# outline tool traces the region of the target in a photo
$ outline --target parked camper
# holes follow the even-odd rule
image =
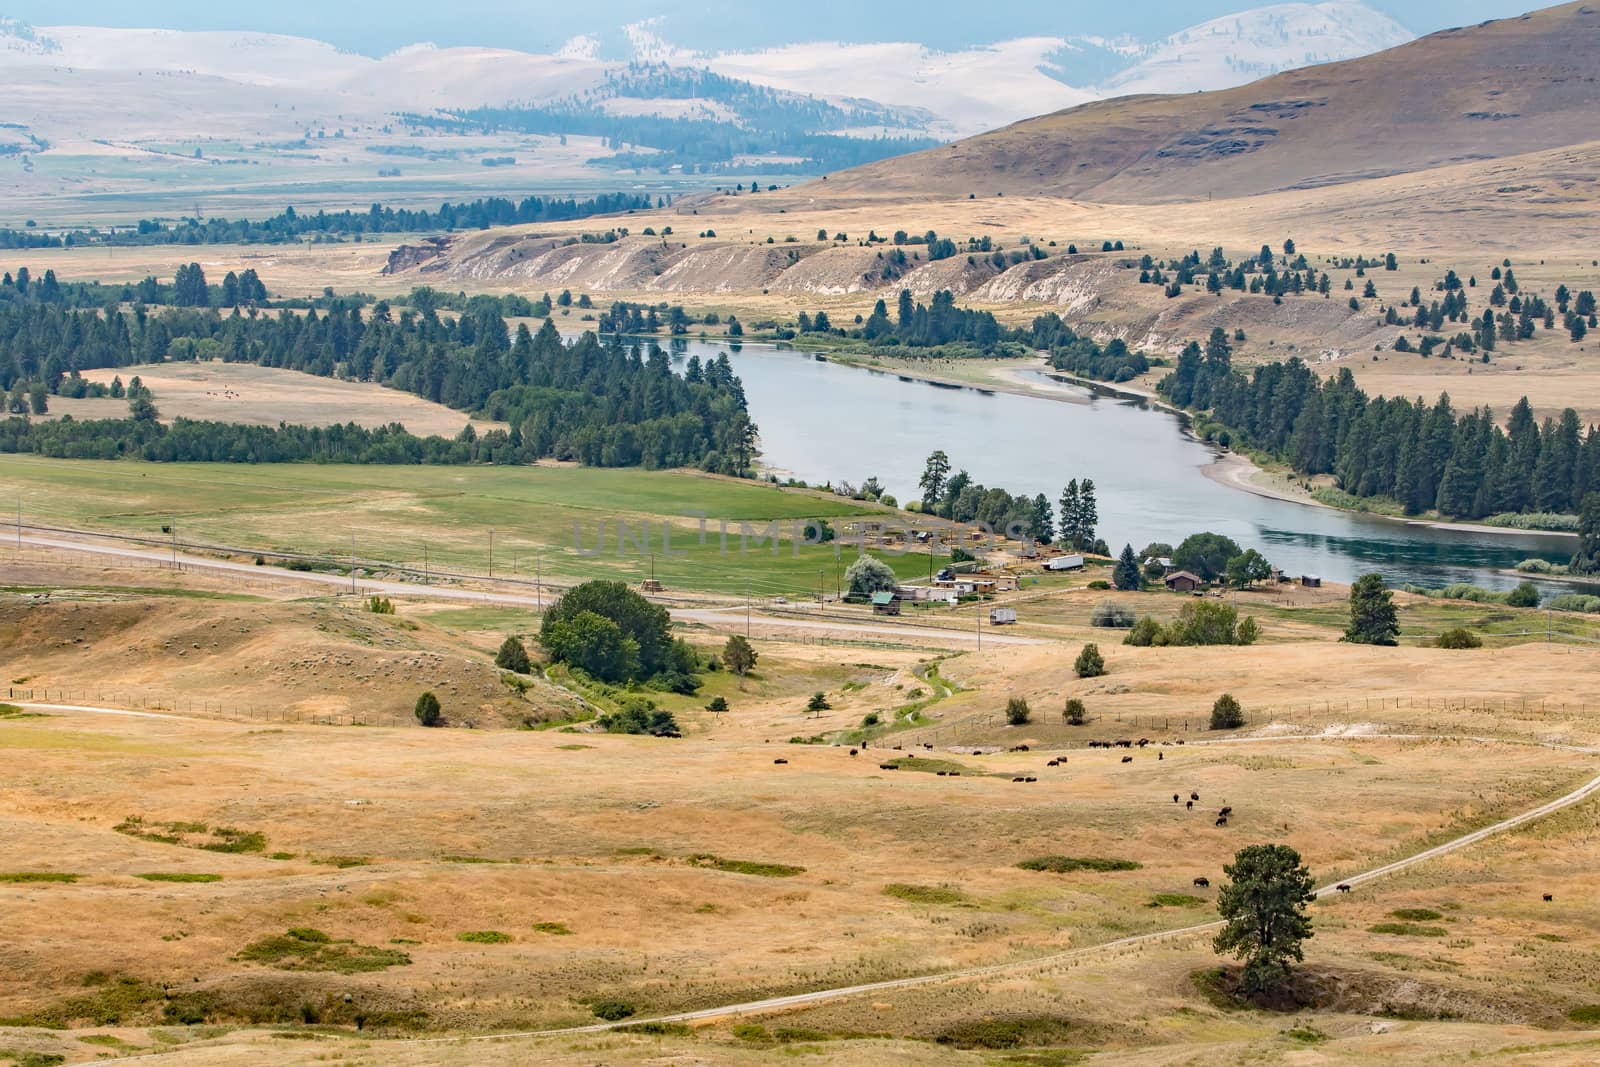
[[[1068,554],[1051,558],[1044,563],[1044,570],[1055,572],[1082,569],[1085,565],[1084,557],[1080,554]]]

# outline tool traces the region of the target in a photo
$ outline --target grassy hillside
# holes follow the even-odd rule
[[[829,178],[829,192],[896,192],[908,195],[1055,195],[1111,203],[1182,201],[1320,186],[1567,146],[1591,138],[1593,109],[1600,103],[1600,55],[1593,46],[1600,32],[1600,7],[1573,2],[1522,16],[1439,33],[1375,55],[1287,72],[1236,89],[1187,95],[1126,97],[1057,112],[923,153],[870,165]]]

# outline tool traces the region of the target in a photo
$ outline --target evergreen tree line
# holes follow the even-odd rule
[[[281,213],[262,220],[186,217],[171,225],[156,219],[142,219],[130,227],[93,228],[54,232],[0,228],[0,249],[40,249],[102,245],[118,246],[294,243],[308,237],[331,237],[467,229],[486,229],[496,226],[561,221],[665,206],[665,201],[642,194],[616,192],[585,199],[531,196],[516,202],[507,198],[487,198],[461,203],[444,202],[437,211],[388,207],[375,203],[366,211],[299,213],[291,206]]]
[[[0,389],[30,393],[40,383],[53,393],[68,389],[81,371],[175,360],[243,362],[389,386],[445,405],[511,423],[503,445],[488,434],[466,461],[525,462],[548,456],[604,466],[695,466],[732,475],[748,472],[756,452],[756,426],[750,421],[741,384],[724,354],[705,366],[692,359],[684,376],[673,373],[666,355],[653,346],[647,355],[613,337],[604,344],[591,332],[568,346],[548,320],[535,335],[524,323],[512,334],[493,299],[474,301],[454,320],[407,310],[396,319],[382,302],[365,315],[360,307],[296,315],[258,316],[193,309],[88,311],[29,304],[0,308]],[[330,450],[356,449],[371,462],[451,462],[440,449],[387,450],[388,439],[329,444],[316,437],[333,432],[284,427],[276,431],[203,423],[164,431],[113,420],[109,426],[85,422],[9,430],[10,450],[67,449],[64,435],[104,453],[106,435],[120,435],[122,453],[155,458],[225,458],[260,461],[331,457]]]
[[[1476,519],[1502,513],[1529,512],[1576,513],[1587,494],[1600,491],[1600,428],[1582,426],[1573,408],[1538,423],[1526,398],[1517,402],[1504,429],[1488,407],[1458,413],[1444,394],[1432,406],[1419,399],[1367,397],[1348,369],[1324,383],[1299,359],[1258,366],[1247,376],[1231,367],[1231,346],[1224,331],[1216,329],[1204,347],[1191,342],[1158,390],[1177,406],[1211,415],[1226,428],[1218,437],[1225,444],[1245,444],[1277,456],[1303,475],[1334,474],[1340,489],[1356,498],[1392,498],[1410,515],[1433,509],[1449,516]]]

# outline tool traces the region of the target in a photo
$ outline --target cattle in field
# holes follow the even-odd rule
[[[1336,886],[1336,890],[1341,893],[1348,893],[1352,891],[1352,886],[1347,883],[1341,883]]]
[[[1203,876],[1202,877],[1198,877],[1193,880],[1193,886],[1200,888],[1208,888],[1210,885],[1209,879]]]

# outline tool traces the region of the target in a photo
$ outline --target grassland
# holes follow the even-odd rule
[[[487,420],[471,420],[463,413],[409,394],[370,383],[353,382],[245,363],[179,362],[94,370],[84,375],[85,379],[109,384],[115,376],[126,382],[136,375],[151,389],[163,420],[182,418],[271,426],[280,424],[322,426],[355,423],[369,428],[399,422],[417,436],[455,437],[470,421],[478,432],[503,426]],[[52,397],[50,416],[71,415],[77,419],[126,417],[127,401],[107,397],[77,399]]]
[[[53,460],[10,455],[0,457],[0,477],[20,497],[24,521],[160,539],[162,527],[176,523],[179,540],[348,559],[351,550],[368,565],[402,564],[431,571],[488,572],[492,531],[494,574],[522,579],[604,577],[636,582],[653,575],[669,589],[775,596],[834,594],[855,547],[795,544],[791,532],[807,518],[826,518],[837,529],[853,518],[878,514],[882,510],[829,495],[690,473],[551,466],[490,468],[310,465],[176,464]],[[884,557],[903,576],[927,575],[926,555]],[[751,539],[763,537],[774,520],[780,524],[781,544],[752,540],[741,548],[741,524],[749,524]],[[619,544],[619,521],[633,530],[626,545]],[[601,552],[594,553],[602,522],[606,532]],[[727,548],[722,547],[722,522],[727,523]],[[699,515],[707,516],[703,543]]]

